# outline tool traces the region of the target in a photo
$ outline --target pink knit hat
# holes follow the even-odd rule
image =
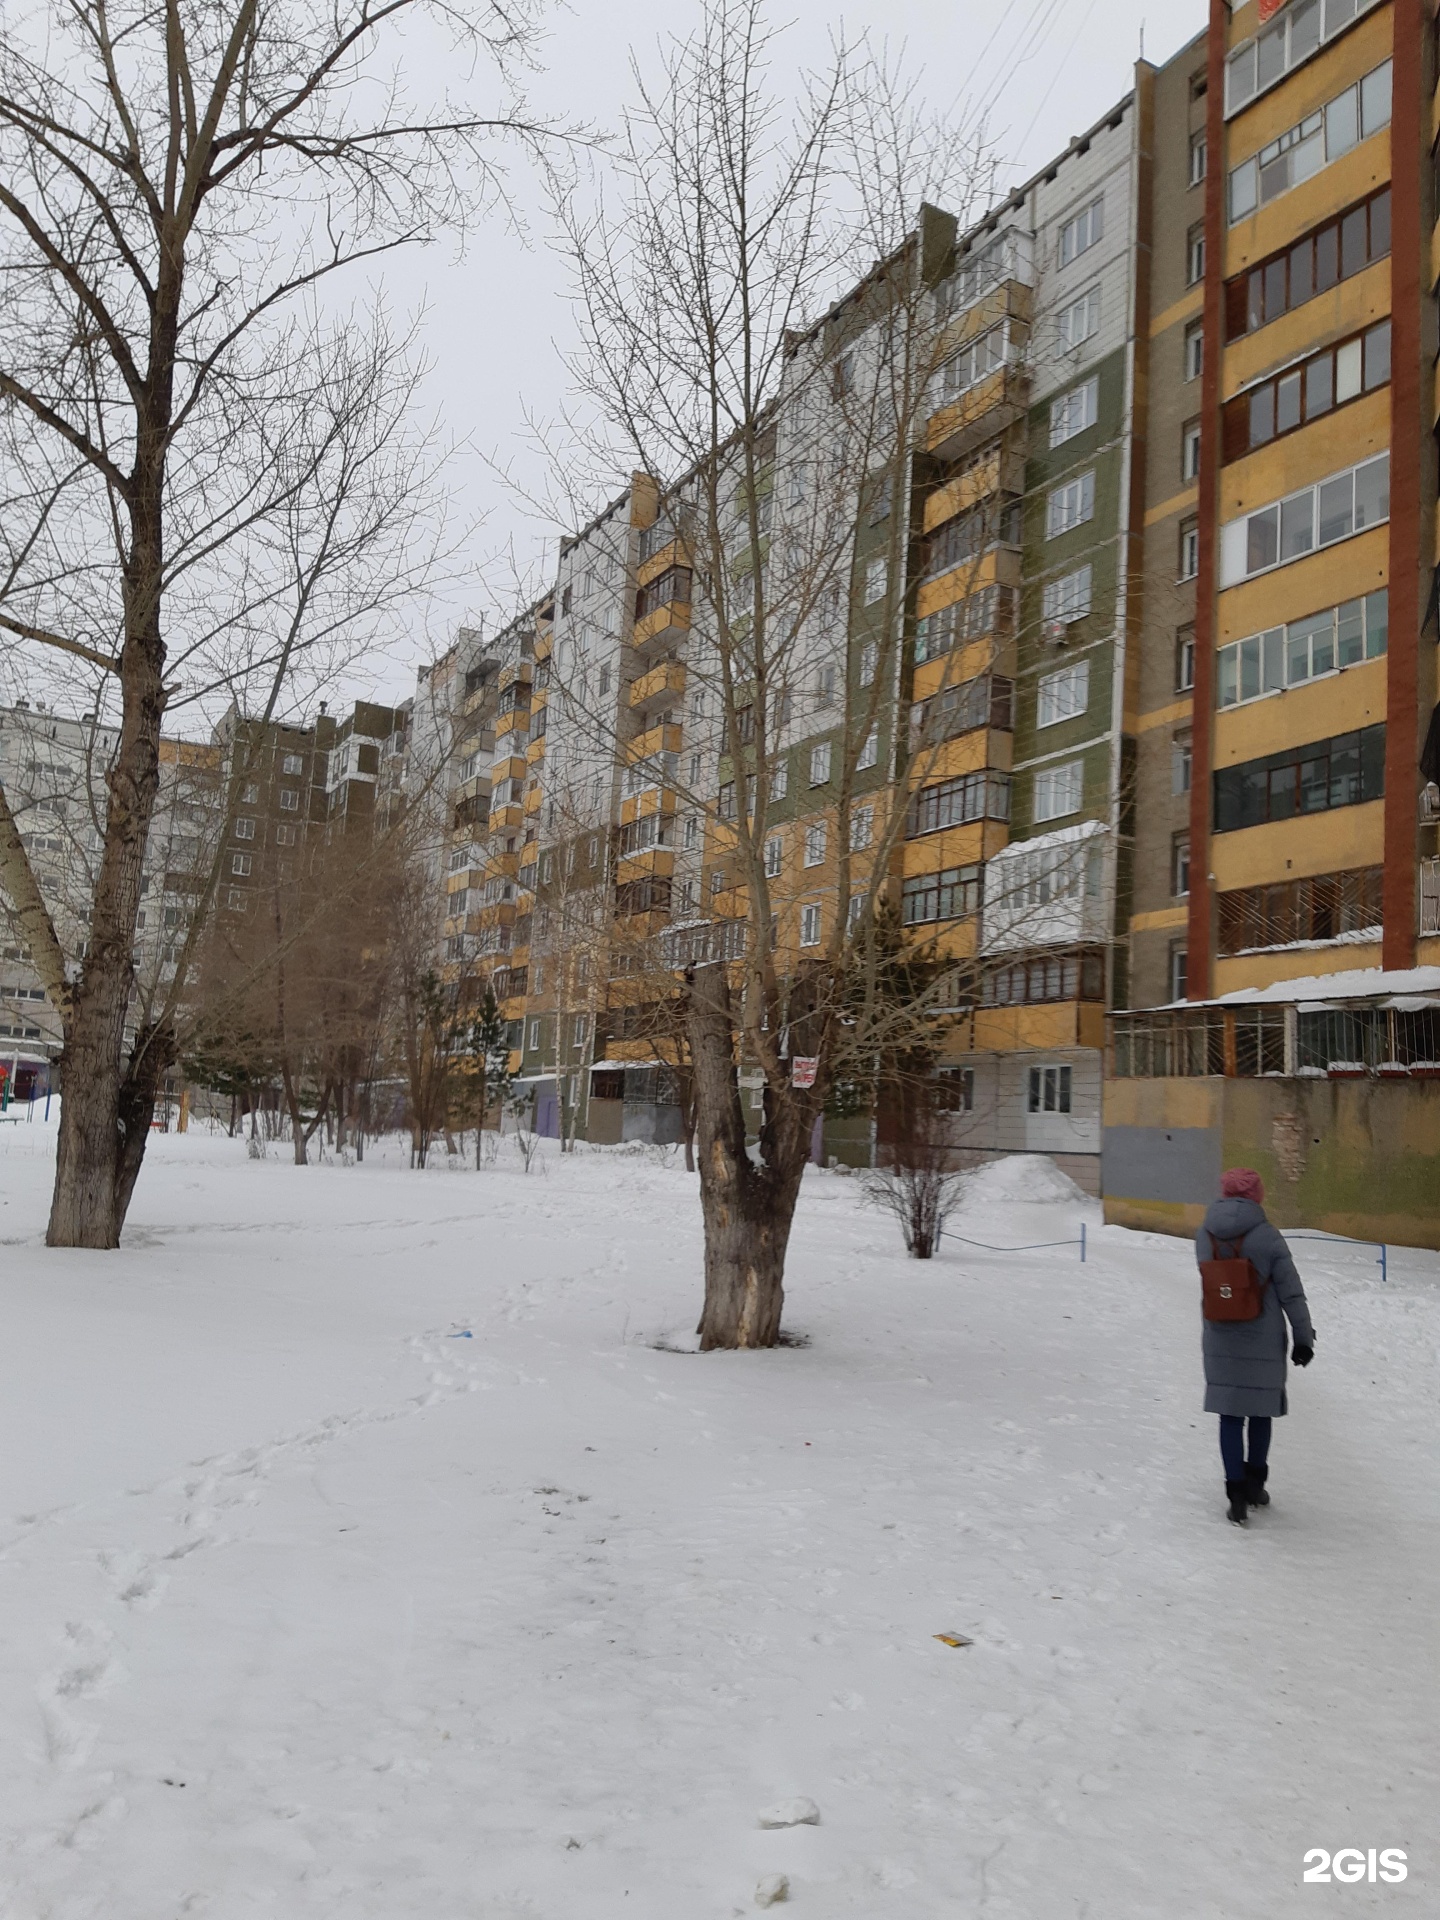
[[[1262,1205],[1264,1200],[1264,1187],[1260,1176],[1256,1171],[1246,1168],[1235,1168],[1223,1171],[1219,1188],[1223,1197],[1243,1198]]]

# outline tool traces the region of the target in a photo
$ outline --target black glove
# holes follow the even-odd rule
[[[1292,1352],[1293,1363],[1300,1367],[1308,1366],[1314,1357],[1314,1349],[1312,1345],[1301,1342],[1297,1340],[1294,1344]]]

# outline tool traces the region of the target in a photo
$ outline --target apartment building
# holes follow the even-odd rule
[[[1440,1166],[1440,1106],[1432,1078],[1440,1051],[1440,900],[1436,856],[1440,758],[1425,746],[1435,710],[1436,455],[1435,18],[1432,0],[1213,0],[1208,38],[1203,299],[1203,325],[1188,836],[1175,821],[1174,905],[1145,903],[1134,939],[1150,942],[1143,1005],[1184,1000],[1191,1011],[1115,1018],[1115,1090],[1106,1103],[1116,1216],[1185,1225],[1221,1153],[1245,1152],[1265,1171],[1284,1217],[1435,1245],[1440,1217],[1430,1195]],[[1166,789],[1157,753],[1140,788],[1158,843]],[[1156,735],[1177,724],[1152,685]]]

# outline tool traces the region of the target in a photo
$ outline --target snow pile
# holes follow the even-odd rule
[[[1093,1205],[1092,1199],[1047,1156],[1039,1153],[1012,1155],[985,1163],[968,1175],[965,1190],[966,1205],[1071,1204]]]
[[[814,1336],[808,1349],[706,1356],[656,1350],[645,1329],[693,1327],[700,1302],[701,1236],[695,1179],[640,1156],[505,1154],[482,1174],[408,1173],[403,1148],[302,1169],[218,1135],[156,1136],[119,1254],[45,1251],[51,1137],[26,1120],[0,1133],[0,1917],[12,1920],[723,1920],[766,1906],[818,1920],[1306,1920],[1306,1849],[1413,1847],[1407,1884],[1352,1890],[1363,1912],[1434,1913],[1434,1868],[1419,1846],[1433,1822],[1434,1570],[1440,1563],[1440,1440],[1434,1419],[1440,1258],[1403,1251],[1382,1287],[1369,1250],[1307,1242],[1304,1272],[1321,1339],[1274,1437],[1268,1506],[1245,1532],[1227,1526],[1214,1420],[1202,1416],[1194,1255],[1187,1243],[1093,1227],[1086,1266],[1069,1250],[908,1260],[851,1181],[806,1180],[787,1272],[787,1320]],[[986,1168],[985,1242],[1058,1240],[1069,1217],[1030,1204],[1074,1195],[1042,1159]]]

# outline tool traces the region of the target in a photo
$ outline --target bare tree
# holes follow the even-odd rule
[[[11,19],[0,36],[0,204],[6,267],[0,299],[0,518],[5,524],[0,624],[13,640],[71,672],[85,672],[119,711],[84,963],[73,976],[4,796],[0,793],[0,882],[47,991],[63,1013],[65,1087],[49,1243],[101,1247],[117,1245],[170,1043],[159,1023],[127,1025],[143,864],[158,785],[161,722],[179,703],[223,684],[244,704],[256,686],[296,671],[295,637],[274,605],[275,579],[296,577],[288,540],[296,507],[327,497],[301,425],[354,387],[343,353],[355,321],[325,322],[314,303],[335,273],[468,220],[496,182],[487,154],[497,133],[536,138],[509,84],[531,45],[536,0],[437,16],[501,86],[495,107],[409,101],[385,63],[398,36],[422,19],[421,0],[348,0],[320,13],[265,0],[198,0],[185,10],[153,0],[76,0]]]
[[[675,552],[671,597],[685,599],[684,620],[648,608],[633,633],[637,650],[658,633],[680,634],[699,782],[678,771],[664,777],[704,819],[704,892],[689,912],[710,918],[671,945],[671,964],[684,965],[706,1241],[701,1347],[769,1346],[779,1337],[786,1244],[814,1131],[834,1083],[928,1030],[926,999],[897,1002],[884,945],[870,938],[907,819],[886,781],[943,752],[943,727],[910,743],[887,735],[903,687],[913,470],[936,380],[956,345],[935,287],[952,262],[956,220],[920,203],[938,192],[960,213],[990,177],[979,144],[921,126],[888,71],[843,47],[791,116],[769,87],[770,36],[759,0],[710,0],[696,36],[675,49],[629,124],[625,200],[619,213],[567,219],[588,343],[576,371],[582,390],[640,470],[664,478],[659,518]],[[805,868],[786,877],[771,849],[781,830],[806,833]],[[753,1151],[737,1072],[742,1063],[759,1076],[763,1106]],[[811,826],[789,783],[807,776],[816,793]],[[812,901],[822,877],[829,921]]]

